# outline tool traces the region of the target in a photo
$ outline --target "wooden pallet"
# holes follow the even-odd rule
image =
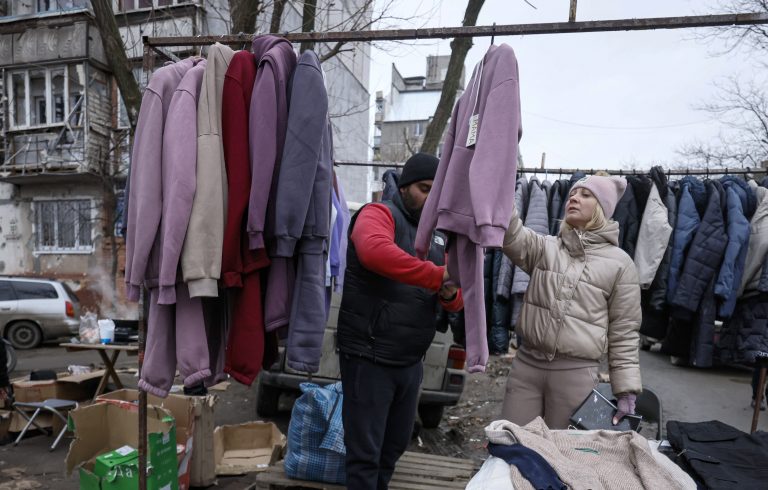
[[[470,460],[412,452],[405,452],[398,462],[389,488],[395,490],[463,489],[480,466]],[[306,488],[328,490],[344,490],[344,486],[315,482],[290,479],[285,474],[282,462],[257,475],[255,484],[251,489],[270,490],[290,488]]]

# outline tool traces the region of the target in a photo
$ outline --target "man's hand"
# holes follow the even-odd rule
[[[453,301],[456,297],[458,288],[455,284],[451,283],[444,283],[439,290],[439,294],[442,299],[447,302]]]
[[[443,278],[442,282],[444,283],[450,279],[450,277],[448,273],[447,268],[444,268]]]

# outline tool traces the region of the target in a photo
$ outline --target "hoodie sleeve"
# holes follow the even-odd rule
[[[509,189],[514,189],[517,168],[518,150],[518,142],[522,132],[521,126],[519,85],[517,79],[509,79],[500,83],[489,91],[483,117],[480,125],[476,148],[469,168],[469,185],[475,222],[480,234],[480,246],[498,247],[502,244],[505,231],[511,216],[514,196]]]
[[[247,228],[250,250],[264,249],[265,245],[264,235],[267,209],[277,155],[277,97],[272,64],[264,62],[260,67],[253,88],[249,116],[249,135],[251,162],[251,175],[250,194],[247,218]]]
[[[300,63],[295,72],[291,91],[294,101],[299,94],[303,97],[311,97],[313,104],[312,108],[296,105],[289,111],[286,138],[277,184],[275,237],[276,241],[274,254],[278,257],[293,257],[296,244],[301,237],[310,206],[322,147],[322,142],[327,122],[327,97],[321,72],[315,67]]]
[[[138,301],[141,287],[144,281],[150,254],[159,229],[162,207],[162,174],[161,169],[163,134],[163,107],[160,95],[147,87],[143,96],[133,147],[128,217],[126,248],[126,294],[129,300]],[[137,233],[140,223],[141,233]]]
[[[158,304],[176,304],[176,281],[181,252],[190,218],[196,186],[197,149],[196,145],[197,129],[196,119],[197,101],[195,95],[186,90],[178,90],[174,93],[169,110],[163,140],[163,175],[173,183],[167,196],[164,196],[164,218],[161,224],[163,237],[160,270]],[[203,69],[196,67],[188,72],[187,76],[191,76],[194,70]]]
[[[437,225],[438,215],[438,203],[447,172],[448,163],[451,159],[455,139],[457,115],[461,103],[461,99],[455,105],[453,110],[449,127],[446,133],[443,147],[443,151],[432,188],[427,198],[422,211],[417,230],[414,246],[417,258],[424,260],[427,256],[431,246],[433,233]]]

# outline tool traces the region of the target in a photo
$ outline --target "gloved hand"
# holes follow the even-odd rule
[[[618,395],[617,407],[617,411],[612,420],[613,425],[617,425],[621,420],[626,415],[635,413],[636,395],[633,393],[624,393]]]

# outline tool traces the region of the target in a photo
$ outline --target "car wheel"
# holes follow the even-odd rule
[[[278,411],[278,406],[281,390],[276,387],[266,385],[260,381],[258,385],[257,396],[257,405],[256,410],[258,415],[262,417],[271,417],[276,415]]]
[[[14,348],[22,350],[31,349],[39,346],[42,342],[43,336],[39,326],[32,322],[28,321],[21,321],[11,325],[6,328],[5,337],[11,343]]]
[[[444,407],[443,405],[438,405],[430,404],[428,405],[419,405],[418,411],[422,424],[424,428],[437,428],[439,425],[443,415]]]

